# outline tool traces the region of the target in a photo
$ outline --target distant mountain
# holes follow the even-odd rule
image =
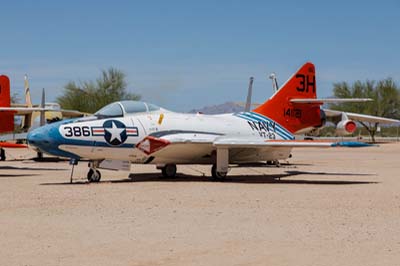
[[[231,113],[240,112],[244,111],[244,107],[239,105],[238,103],[231,102],[227,102],[222,104],[216,105],[208,106],[198,109],[194,109],[188,112],[191,113],[197,113],[199,112],[205,114],[216,114]]]

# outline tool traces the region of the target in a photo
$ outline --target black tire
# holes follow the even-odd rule
[[[169,164],[165,165],[162,169],[162,173],[163,177],[168,178],[172,178],[176,176],[177,168],[175,164]]]
[[[99,170],[95,169],[96,170],[91,169],[88,171],[87,178],[89,182],[99,182],[101,178],[101,174]]]
[[[221,181],[225,179],[227,175],[227,173],[225,172],[217,172],[217,168],[215,164],[213,164],[211,170],[212,178],[215,180]]]
[[[5,150],[1,148],[0,151],[0,159],[1,161],[5,161],[6,159]]]

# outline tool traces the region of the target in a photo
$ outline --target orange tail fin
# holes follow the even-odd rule
[[[321,103],[294,103],[289,100],[294,99],[316,99],[316,91],[315,68],[312,63],[308,62],[301,67],[272,97],[263,104],[252,111],[271,118],[292,133],[300,132],[303,129],[320,126],[322,122],[320,111],[320,107]]]
[[[4,75],[0,75],[0,107],[10,107],[11,98],[10,95],[10,82],[8,77]],[[14,116],[13,112],[9,111],[0,111],[0,132],[10,132],[14,130]]]

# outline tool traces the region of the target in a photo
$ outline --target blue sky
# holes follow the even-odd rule
[[[79,81],[92,80],[98,77],[101,70],[113,66],[126,72],[130,91],[141,94],[143,99],[177,111],[187,111],[193,108],[230,101],[244,101],[249,76],[254,76],[254,101],[260,102],[271,96],[272,89],[266,74],[276,71],[280,85],[304,62],[311,61],[316,65],[318,93],[321,97],[330,96],[333,82],[384,78],[391,77],[400,82],[400,2],[394,1],[257,1],[72,1],[8,1],[2,4],[0,19],[1,30],[0,73],[10,75],[13,91],[23,94],[23,74],[29,74],[34,101],[39,102],[41,88],[45,88],[50,102],[62,93],[63,87],[70,80]]]

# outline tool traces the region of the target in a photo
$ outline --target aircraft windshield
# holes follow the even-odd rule
[[[53,110],[60,110],[61,108],[59,104],[57,103],[45,103],[45,107]]]
[[[123,107],[125,111],[125,113],[134,113],[143,112],[147,112],[147,108],[144,102],[134,101],[122,101],[120,102]]]
[[[161,109],[160,107],[153,104],[137,101],[122,101],[118,102],[115,102],[108,105],[104,107],[94,114],[97,118],[120,117],[124,116],[124,114],[127,114],[138,113],[156,111]]]
[[[148,111],[154,111],[162,109],[158,106],[150,103],[147,103],[148,109]]]
[[[122,101],[120,102],[124,109],[127,114],[143,112],[147,112],[159,110],[161,108],[155,105],[143,102],[135,101]]]
[[[122,117],[123,115],[123,111],[120,104],[117,102],[116,102],[105,106],[106,107],[101,108],[98,112],[97,111],[94,115],[100,118],[115,117]]]

